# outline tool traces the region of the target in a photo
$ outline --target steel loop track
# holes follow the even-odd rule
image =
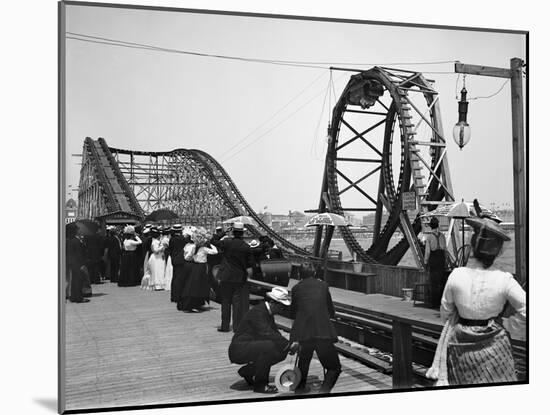
[[[341,215],[346,211],[340,198],[337,176],[337,162],[338,140],[343,117],[348,105],[348,94],[352,87],[365,80],[374,80],[380,82],[391,96],[392,102],[387,108],[382,155],[381,173],[383,177],[385,196],[389,205],[387,220],[379,234],[374,236],[372,245],[366,250],[362,248],[350,230],[346,228],[340,228],[341,234],[349,250],[364,262],[378,262],[384,264],[397,265],[409,247],[409,241],[404,237],[392,248],[388,250],[389,243],[397,228],[401,226],[400,217],[402,192],[411,190],[411,185],[426,200],[440,200],[443,196],[441,189],[434,180],[426,191],[422,171],[417,155],[418,149],[413,138],[416,133],[412,121],[412,110],[408,94],[410,88],[419,85],[427,91],[423,94],[429,106],[433,100],[430,84],[419,74],[415,74],[414,83],[404,82],[402,78],[396,79],[392,72],[377,67],[353,76],[344,90],[334,110],[331,125],[331,140],[327,153],[327,176],[330,210]],[[400,159],[398,169],[398,182],[394,183],[394,166],[392,166],[392,153],[395,127],[397,122],[399,126]],[[431,166],[433,170],[441,150],[437,148],[431,152]],[[420,220],[416,217],[412,225],[415,236],[421,229]],[[434,124],[435,112],[432,108],[430,115]]]

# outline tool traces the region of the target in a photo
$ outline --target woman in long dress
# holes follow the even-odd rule
[[[118,286],[125,287],[138,285],[140,280],[139,275],[139,260],[136,249],[142,242],[140,238],[135,234],[135,230],[133,226],[127,225],[123,231],[123,241],[120,271]]]
[[[163,290],[165,287],[165,268],[166,268],[164,256],[165,246],[162,242],[160,232],[156,229],[151,231],[152,235],[151,248],[148,262],[148,266],[150,274],[149,287],[155,290]]]
[[[489,383],[517,381],[509,332],[521,339],[526,317],[526,303],[525,292],[510,273],[500,271],[493,266],[494,260],[501,251],[503,241],[511,239],[490,219],[473,218],[465,220],[476,230],[472,239],[472,245],[475,258],[470,259],[468,267],[455,268],[449,277],[441,301],[441,316],[445,323],[436,351],[433,364],[427,373],[428,378],[437,379],[436,386],[446,385],[485,384]],[[507,302],[516,312],[506,320],[502,320],[501,316]]]
[[[209,301],[210,293],[210,284],[207,272],[207,256],[218,254],[217,248],[209,243],[205,228],[199,228],[193,233],[192,238],[194,245],[193,263],[189,277],[184,289],[182,297],[182,305],[183,311],[190,312],[201,312],[204,304]]]
[[[183,230],[183,241],[182,243],[183,247],[182,252],[179,253],[176,261],[178,264],[174,268],[174,281],[173,288],[174,292],[170,293],[177,304],[177,310],[184,311],[184,295],[186,286],[193,267],[193,257],[196,248],[194,243],[191,240],[192,232],[188,229]],[[183,261],[181,260],[183,255]]]
[[[169,228],[164,230],[161,238],[161,242],[164,246],[165,269],[164,280],[165,281],[164,286],[164,290],[170,291],[173,275],[173,269],[172,262],[169,250],[171,235],[171,229]]]

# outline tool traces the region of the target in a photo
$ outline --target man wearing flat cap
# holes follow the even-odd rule
[[[261,393],[273,393],[277,391],[276,387],[268,384],[271,366],[285,359],[288,349],[288,341],[279,333],[273,316],[280,313],[290,302],[288,291],[281,287],[274,287],[266,296],[266,301],[255,306],[247,312],[236,330],[228,350],[229,358],[232,363],[245,364],[238,371],[239,375],[244,378],[249,385],[253,386],[254,392]]]

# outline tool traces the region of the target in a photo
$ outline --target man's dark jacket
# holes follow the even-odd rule
[[[187,243],[187,239],[181,235],[175,233],[170,239],[169,243],[168,252],[171,258],[172,265],[181,265],[185,262],[184,258],[184,254],[183,252],[184,248]]]
[[[121,242],[119,238],[115,235],[110,234],[112,235],[107,236],[106,239],[106,243],[105,245],[108,250],[108,257],[111,259],[116,259],[120,258],[121,254]]]
[[[293,287],[291,296],[290,317],[294,319],[290,337],[290,341],[303,341],[313,339],[330,339],[337,342],[337,333],[330,319],[335,316],[335,312],[328,286],[326,282],[310,277],[301,281]]]
[[[217,278],[222,282],[226,282],[241,283],[246,281],[247,277],[246,269],[252,265],[252,251],[249,245],[243,240],[239,238],[229,238],[220,240],[212,239],[212,244],[223,250],[223,257]]]
[[[85,248],[83,244],[80,240],[75,237],[67,240],[66,247],[66,258],[67,268],[71,270],[74,273],[79,273],[81,267],[86,265],[87,261]]]
[[[288,344],[288,341],[282,336],[277,328],[273,315],[270,314],[265,303],[261,302],[247,312],[239,325],[232,339],[229,351],[230,361],[234,360],[233,356],[244,354],[255,347],[253,342],[258,341],[269,340],[273,342],[278,350],[282,351]]]

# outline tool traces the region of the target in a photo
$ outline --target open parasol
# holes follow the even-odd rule
[[[254,219],[248,216],[238,216],[223,221],[224,224],[231,224],[236,222],[240,222],[244,224],[245,225],[255,225]]]
[[[333,213],[326,212],[320,213],[315,215],[309,219],[305,226],[307,227],[314,226],[320,226],[324,225],[331,226],[349,226],[350,224],[343,216]]]

